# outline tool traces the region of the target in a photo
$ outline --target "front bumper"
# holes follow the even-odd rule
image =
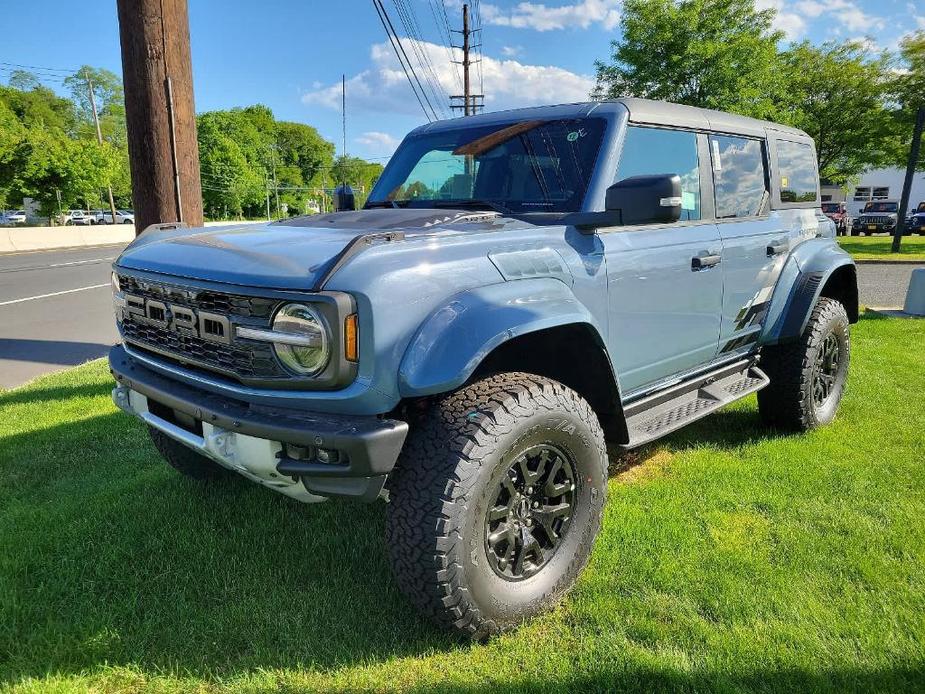
[[[852,228],[856,231],[871,233],[892,233],[896,227],[895,223],[883,224],[885,223],[872,223],[861,221],[854,224]]]
[[[402,421],[371,416],[353,416],[316,413],[257,405],[221,397],[162,376],[131,357],[120,344],[109,351],[110,369],[118,384],[113,391],[113,400],[118,407],[183,444],[248,478],[303,501],[318,501],[327,496],[357,497],[370,501],[378,497],[388,474],[394,466],[408,432],[408,424]],[[320,454],[338,462],[321,462]]]

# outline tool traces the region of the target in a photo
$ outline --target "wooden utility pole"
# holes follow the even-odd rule
[[[88,70],[85,70],[84,73],[87,83],[92,113],[95,125],[99,145],[103,146],[103,139],[98,114],[93,86]],[[108,195],[113,224],[117,223],[116,209],[115,207],[111,184],[107,185]]]
[[[117,0],[123,69],[127,132],[136,226],[138,233],[153,223],[184,222],[191,226],[201,226],[203,222],[199,159],[193,92],[187,0]]]
[[[908,208],[910,193],[915,171],[919,163],[920,146],[925,125],[925,106],[918,108],[913,134],[898,214],[891,250],[892,253],[899,253],[901,240],[905,227],[905,219]]]
[[[462,50],[463,55],[462,61],[452,61],[463,66],[463,95],[451,95],[451,108],[457,110],[462,109],[465,117],[476,113],[477,107],[481,105],[478,100],[483,99],[485,95],[479,94],[472,94],[471,87],[470,68],[473,63],[471,56],[472,49],[476,47],[471,43],[471,36],[473,32],[470,27],[469,14],[469,4],[463,4],[463,31],[452,30],[462,35],[462,46],[452,46]],[[461,99],[462,105],[455,102]]]

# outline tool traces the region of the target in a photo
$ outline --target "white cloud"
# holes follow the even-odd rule
[[[760,10],[771,9],[775,10],[776,14],[773,23],[773,28],[783,32],[787,39],[792,40],[797,40],[806,32],[806,21],[799,14],[789,11],[786,6],[784,0],[756,0],[756,7]]]
[[[855,31],[881,29],[886,25],[883,19],[866,13],[854,2],[847,0],[800,0],[794,4],[795,10],[805,16],[814,19],[824,15],[842,25],[849,31]]]
[[[514,57],[520,54],[523,50],[522,46],[502,46],[501,51],[502,55],[506,57]]]
[[[487,111],[557,102],[587,101],[595,82],[592,76],[578,74],[556,66],[528,65],[512,59],[499,59],[484,54],[481,65]],[[355,108],[377,113],[388,112],[421,116],[421,110],[389,43],[373,44],[370,53],[372,66],[347,80],[347,97],[348,109]],[[457,67],[447,62],[445,46],[424,42],[417,45],[430,59],[434,67],[435,77],[443,91],[450,95],[460,93]],[[336,83],[306,92],[301,98],[304,103],[339,110],[341,106],[341,83]],[[413,40],[405,38],[402,42],[408,55],[413,55]],[[418,74],[424,82],[424,73],[418,69]]]
[[[399,139],[387,133],[378,131],[368,131],[355,138],[355,142],[367,148],[368,150],[377,154],[390,155],[394,152],[400,142]]]
[[[483,23],[491,25],[508,26],[514,28],[529,28],[541,32],[575,27],[586,29],[594,24],[601,24],[606,29],[612,30],[619,24],[620,16],[619,9],[621,0],[582,0],[581,2],[551,7],[543,3],[521,2],[510,9],[505,9],[493,4],[482,4],[481,9]]]

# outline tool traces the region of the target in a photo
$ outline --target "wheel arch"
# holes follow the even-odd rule
[[[551,278],[535,278],[502,283],[458,294],[432,313],[415,334],[402,360],[399,375],[399,386],[402,399],[413,399],[452,391],[477,378],[506,371],[526,372],[556,380],[571,388],[588,401],[599,417],[608,439],[625,440],[626,434],[617,379],[599,327],[591,314],[564,282]]]
[[[803,332],[819,297],[824,296],[837,300],[844,305],[851,323],[857,323],[859,316],[859,310],[856,267],[852,257],[828,239],[814,239],[798,246],[785,264],[773,295],[761,341],[762,345],[773,345],[798,339]]]

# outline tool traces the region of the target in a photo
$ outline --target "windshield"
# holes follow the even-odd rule
[[[514,213],[529,212],[574,212],[580,209],[602,140],[605,124],[602,119],[587,118],[549,121],[523,121],[497,125],[463,128],[422,134],[404,141],[371,193],[366,206],[435,207],[481,207]]]
[[[822,210],[827,213],[836,213],[840,211],[840,203],[822,203]]]
[[[898,208],[898,203],[894,202],[870,202],[865,205],[864,212],[897,212]]]

